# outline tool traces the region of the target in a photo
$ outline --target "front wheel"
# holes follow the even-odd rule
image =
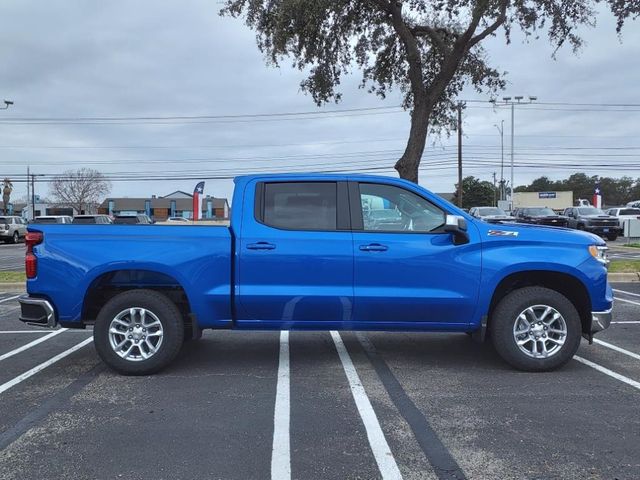
[[[564,296],[556,291],[541,287],[525,287],[512,292],[503,298],[494,310],[490,323],[491,337],[497,353],[506,361],[517,369],[528,371],[548,371],[561,367],[571,359],[579,347],[581,336],[581,321],[575,306]]]
[[[18,232],[14,232],[12,239],[12,243],[15,244],[19,243],[19,234]]]
[[[96,350],[103,361],[110,367],[120,373],[127,375],[148,375],[159,371],[168,365],[178,353],[182,345],[184,333],[183,317],[176,305],[163,294],[150,290],[140,289],[127,291],[117,295],[107,302],[98,314],[94,328],[94,341]]]
[[[618,234],[616,233],[612,233],[614,234],[607,234],[607,239],[610,241],[614,241],[618,238]]]

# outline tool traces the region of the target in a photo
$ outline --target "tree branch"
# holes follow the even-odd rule
[[[435,29],[429,26],[425,25],[419,25],[409,29],[411,33],[415,36],[428,36],[431,40],[437,49],[439,49],[442,53],[446,55],[448,51],[446,47],[445,43],[442,37],[439,32],[443,29]]]
[[[477,35],[471,38],[469,42],[469,47],[472,47],[481,41],[489,35],[493,33],[505,22],[506,18],[506,10],[510,0],[504,0],[501,4],[500,8],[500,12],[498,16],[495,21],[491,24],[483,31]]]

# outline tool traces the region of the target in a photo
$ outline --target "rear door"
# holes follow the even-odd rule
[[[353,293],[353,252],[348,205],[347,183],[339,181],[277,181],[259,182],[249,182],[245,191],[241,231],[239,237],[238,253],[237,304],[239,308],[236,314],[239,327],[244,323],[261,324],[263,328],[290,328],[297,325],[301,328],[328,327],[351,320]]]
[[[404,323],[407,328],[418,327],[421,322],[429,322],[429,328],[437,328],[436,324],[447,325],[457,324],[461,326],[471,321],[476,308],[481,276],[481,245],[478,232],[473,224],[469,224],[470,243],[454,246],[452,235],[443,231],[447,212],[416,192],[398,185],[360,182],[350,184],[354,253],[354,321],[367,328],[385,328]],[[388,217],[396,220],[385,223],[372,221],[372,212],[389,211]]]

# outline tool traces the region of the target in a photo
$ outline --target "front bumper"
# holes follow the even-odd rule
[[[40,298],[32,297],[28,295],[21,295],[18,299],[21,309],[19,320],[27,324],[27,325],[52,328],[56,328],[57,322],[55,312],[51,304],[48,300]]]
[[[594,226],[586,225],[585,230],[589,232],[601,235],[602,234],[613,234],[611,233],[621,234],[622,230],[619,225],[609,226]]]
[[[591,333],[592,335],[596,333],[606,329],[610,326],[612,319],[612,309],[600,312],[592,312]]]

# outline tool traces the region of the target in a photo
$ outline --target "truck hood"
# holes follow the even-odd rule
[[[583,231],[560,227],[525,224],[487,224],[483,222],[474,222],[480,232],[483,242],[490,241],[504,241],[553,244],[556,243],[568,243],[576,245],[606,245],[604,241],[599,236]]]

